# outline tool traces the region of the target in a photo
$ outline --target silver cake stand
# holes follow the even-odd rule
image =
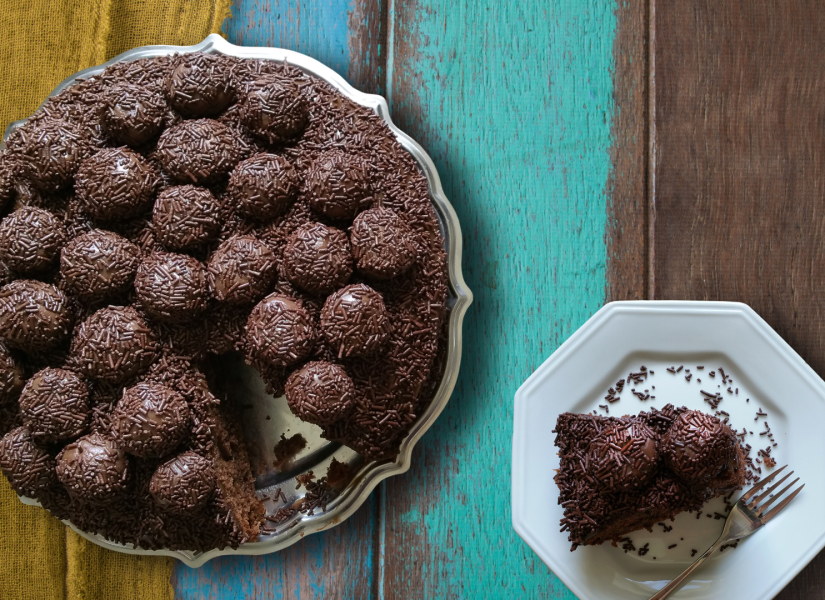
[[[112,64],[178,53],[204,52],[251,59],[261,59],[285,62],[325,81],[351,100],[372,110],[384,120],[401,145],[413,156],[427,179],[430,197],[444,238],[448,261],[448,343],[445,370],[433,401],[415,423],[401,444],[399,454],[394,461],[368,462],[346,446],[322,440],[319,427],[300,421],[292,415],[283,397],[275,398],[265,392],[265,386],[256,371],[238,359],[228,358],[224,366],[223,381],[234,400],[247,408],[243,411],[242,420],[254,473],[261,473],[256,480],[257,493],[264,500],[268,515],[273,515],[279,508],[292,505],[306,494],[305,488],[297,489],[297,477],[312,470],[317,478],[324,475],[333,459],[348,465],[355,476],[336,498],[323,509],[317,508],[312,516],[300,512],[271,532],[262,534],[257,542],[245,543],[237,549],[212,550],[205,552],[158,550],[151,551],[113,542],[101,536],[86,533],[66,523],[85,538],[105,548],[131,554],[172,556],[192,567],[199,567],[212,558],[225,555],[258,555],[276,552],[293,544],[306,535],[326,530],[344,521],[361,506],[378,483],[391,476],[403,473],[409,469],[413,447],[432,425],[447,404],[457,379],[462,351],[462,322],[473,296],[464,281],[461,269],[462,236],[458,219],[452,206],[444,195],[435,166],[422,147],[392,123],[384,97],[359,92],[331,69],[306,55],[279,48],[236,47],[214,33],[199,44],[192,46],[146,46],[127,51],[104,64],[83,70],[66,79],[55,88],[50,96],[56,95],[68,87],[98,74]],[[286,463],[274,469],[275,457],[274,448],[283,435],[287,438],[299,434],[305,439],[307,445]],[[9,124],[3,139],[22,124],[23,120]],[[285,495],[287,501],[270,499],[279,487]],[[21,498],[25,504],[38,504],[33,499]]]

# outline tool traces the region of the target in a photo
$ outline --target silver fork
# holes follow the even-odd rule
[[[762,527],[788,505],[804,486],[804,483],[770,511],[765,513],[766,509],[792,487],[799,479],[798,477],[778,492],[772,497],[768,498],[773,491],[793,474],[792,470],[768,489],[755,497],[753,496],[771,481],[788,466],[785,465],[758,483],[742,496],[733,507],[725,523],[722,533],[715,543],[681,574],[653,596],[649,600],[663,600],[668,597],[679,588],[690,575],[712,554],[721,548],[724,544],[750,536]],[[759,506],[767,497],[767,502]]]

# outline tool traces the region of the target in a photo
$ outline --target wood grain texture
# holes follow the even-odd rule
[[[649,72],[647,40],[648,36],[648,0],[628,0],[619,3],[616,10],[617,24],[614,46],[613,94],[615,107],[611,129],[611,169],[608,187],[608,227],[606,236],[607,256],[607,280],[606,301],[647,299],[649,277],[647,160],[648,156],[648,84]]]
[[[191,569],[178,562],[172,580],[176,598],[187,600],[284,600],[321,598],[366,600],[374,597],[375,545],[378,517],[378,498],[374,495],[351,517],[340,525],[326,532],[312,535],[298,543],[278,553],[255,557],[251,556],[223,557],[211,561],[199,569]]]
[[[386,481],[383,494],[381,598],[391,599],[428,598],[574,598],[511,528],[510,477],[513,396],[519,384],[605,301],[605,232],[613,102],[612,77],[616,4],[602,0],[510,3],[493,1],[395,0],[390,13],[393,28],[389,33],[388,92],[393,119],[425,147],[435,161],[447,195],[456,208],[464,234],[464,274],[476,297],[464,326],[465,351],[458,384],[449,405],[416,450],[409,474]]]
[[[655,2],[654,92],[655,234],[653,239],[656,299],[730,300],[749,303],[821,376],[825,374],[825,227],[823,160],[825,156],[825,79],[825,54],[822,50],[825,24],[821,3],[810,0],[763,0],[714,2],[701,0],[690,2]],[[822,599],[825,585],[825,555],[820,555],[777,597],[783,600]]]

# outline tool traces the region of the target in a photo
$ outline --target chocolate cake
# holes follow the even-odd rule
[[[565,509],[560,531],[568,531],[573,551],[580,545],[597,545],[607,541],[618,541],[628,533],[652,526],[681,512],[697,510],[708,500],[740,488],[745,482],[745,458],[737,437],[728,426],[715,417],[700,412],[666,405],[662,410],[653,409],[635,416],[612,417],[589,414],[564,413],[557,418],[555,445],[559,448],[560,466],[555,479],[560,492],[558,503]]]
[[[44,507],[83,530],[140,547],[197,550],[235,546],[258,538],[264,517],[237,416],[241,408],[219,393],[222,355],[239,352],[258,371],[273,395],[283,394],[296,417],[319,426],[325,439],[350,446],[368,460],[392,460],[413,423],[431,400],[441,376],[447,293],[445,248],[423,173],[380,116],[346,98],[328,84],[287,64],[195,53],[119,63],[49,99],[29,121],[10,135],[0,153],[0,431],[0,468],[18,493],[37,499]],[[308,498],[288,511],[316,511],[344,487],[339,477],[334,488],[307,480]],[[690,463],[690,455],[673,453],[673,462]]]

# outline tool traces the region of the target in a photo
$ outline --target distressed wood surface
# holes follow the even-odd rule
[[[383,598],[429,598],[569,598],[574,597],[511,529],[510,476],[513,395],[522,381],[605,301],[606,190],[609,176],[613,93],[612,70],[615,34],[616,4],[602,0],[509,3],[496,1],[394,0],[388,66],[392,118],[427,149],[438,168],[445,190],[461,220],[465,243],[464,272],[476,298],[464,325],[465,352],[458,385],[446,410],[417,448],[409,474],[386,481],[382,527],[384,546]]]
[[[657,2],[655,12],[655,179],[654,296],[660,299],[730,300],[748,302],[821,376],[825,376],[825,213],[823,209],[825,144],[825,79],[825,54],[822,50],[825,22],[820,3],[812,0]],[[820,554],[778,597],[784,600],[821,599],[825,588],[825,554]]]
[[[825,25],[816,2],[660,2],[653,0],[560,0],[554,3],[426,0],[327,0],[320,2],[237,0],[225,30],[232,43],[289,47],[324,61],[362,90],[387,96],[393,119],[429,151],[462,223],[465,244],[464,273],[476,299],[465,321],[465,353],[458,385],[447,409],[417,447],[409,473],[384,482],[354,517],[326,534],[312,536],[278,555],[215,560],[199,571],[178,566],[174,580],[180,598],[574,598],[512,530],[509,501],[513,395],[519,384],[606,300],[649,298],[742,300],[752,305],[823,375],[825,366],[821,337],[823,268],[817,260],[823,248],[822,161],[823,90],[819,80],[825,57],[818,47]],[[784,600],[823,598],[825,555],[814,560],[778,597]]]

